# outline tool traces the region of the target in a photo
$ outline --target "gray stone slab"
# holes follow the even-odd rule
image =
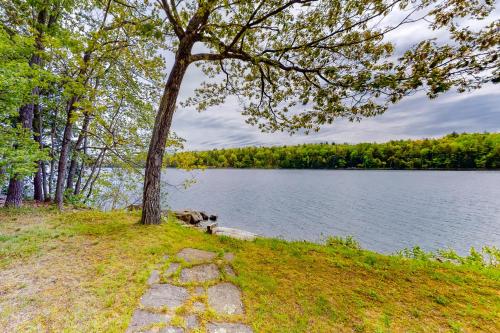
[[[160,274],[158,270],[153,270],[150,276],[147,281],[148,285],[150,285],[154,284],[159,283],[160,279]]]
[[[185,317],[186,329],[190,330],[195,329],[199,327],[199,321],[197,316],[195,315],[190,315]]]
[[[151,312],[143,310],[137,309],[134,313],[132,317],[131,321],[127,330],[127,333],[138,332],[141,328],[149,326],[154,324],[161,323],[169,323],[172,318],[172,316],[166,314],[156,313]]]
[[[141,297],[141,302],[144,306],[149,307],[164,307],[175,308],[180,306],[186,301],[189,296],[188,289],[168,284],[155,284]]]
[[[180,266],[180,264],[178,263],[171,263],[170,265],[165,272],[165,276],[168,277],[169,277],[176,273],[176,272]]]
[[[193,311],[198,312],[204,312],[206,309],[206,307],[204,303],[200,302],[194,302],[192,306]]]
[[[234,285],[230,283],[221,283],[214,286],[208,287],[208,303],[217,313],[222,314],[241,314],[244,312],[243,305],[241,299],[241,291]]]
[[[204,262],[213,260],[216,256],[216,253],[190,248],[185,248],[178,253],[177,256],[178,257],[190,263],[195,262]]]
[[[218,227],[214,228],[213,234],[225,236],[238,239],[251,241],[255,239],[258,235],[254,233],[247,231],[233,228],[225,227]]]
[[[180,278],[180,282],[186,283],[189,282],[204,282],[212,280],[219,278],[220,274],[218,267],[214,264],[204,264],[189,268],[185,268],[181,271]]]
[[[185,332],[183,328],[177,327],[164,327],[166,328],[162,328],[158,333],[183,333]]]
[[[233,253],[227,252],[229,253],[225,253],[223,257],[224,259],[225,260],[229,262],[232,262],[234,260],[235,256]]]
[[[207,326],[207,332],[210,333],[253,333],[253,331],[249,326],[237,323],[208,323]]]

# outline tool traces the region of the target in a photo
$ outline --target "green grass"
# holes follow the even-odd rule
[[[149,273],[165,254],[173,255],[186,246],[220,253],[231,252],[237,254],[233,266],[239,276],[230,279],[242,289],[246,311],[245,321],[258,332],[500,332],[500,269],[492,267],[488,268],[387,256],[358,249],[352,241],[331,240],[328,246],[301,242],[290,242],[274,239],[261,239],[249,242],[207,235],[192,229],[183,227],[172,221],[158,226],[141,226],[138,213],[116,212],[107,213],[87,210],[61,213],[45,208],[0,211],[0,331],[19,332],[43,331],[66,332],[121,332],[125,330],[132,313],[145,289]]]

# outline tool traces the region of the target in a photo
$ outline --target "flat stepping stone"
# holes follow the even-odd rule
[[[181,272],[180,278],[180,282],[184,283],[191,282],[204,282],[212,280],[219,278],[220,274],[218,267],[214,264],[204,264],[188,268],[184,268]]]
[[[137,309],[134,313],[128,328],[126,332],[128,333],[137,332],[142,328],[148,326],[159,323],[169,323],[172,318],[172,316],[166,314],[156,313],[151,312],[143,310]]]
[[[142,296],[141,301],[142,304],[147,307],[164,307],[175,308],[180,306],[187,300],[189,296],[189,291],[185,288],[176,286],[169,284],[155,284]]]
[[[190,248],[186,248],[182,250],[177,254],[177,257],[182,259],[189,263],[196,262],[202,262],[209,261],[213,260],[216,256],[216,253]]]
[[[244,311],[243,306],[241,299],[241,291],[234,285],[230,283],[221,283],[214,286],[208,288],[208,303],[217,313],[222,314],[227,314],[231,315],[236,314],[243,314]]]
[[[200,312],[204,312],[206,309],[206,307],[204,303],[198,302],[194,302],[192,305],[192,307],[193,311]]]
[[[180,264],[178,263],[172,263],[165,272],[165,276],[168,277],[169,277],[176,273],[176,272],[180,266]]]
[[[183,333],[185,332],[183,328],[177,327],[164,327],[166,328],[162,328],[158,333]]]
[[[153,270],[150,276],[147,281],[147,284],[150,285],[154,284],[159,283],[160,279],[160,272],[157,270]]]
[[[237,323],[211,323],[207,324],[207,332],[210,333],[253,333],[253,331],[249,326]]]
[[[228,252],[224,254],[223,259],[229,262],[232,262],[234,260],[235,256],[233,253]]]
[[[190,330],[195,329],[199,327],[199,321],[197,316],[195,315],[190,315],[185,317],[186,329]]]

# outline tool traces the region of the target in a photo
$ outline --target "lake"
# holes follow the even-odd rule
[[[396,171],[366,170],[304,170],[216,169],[189,172],[173,169],[167,169],[162,179],[168,194],[162,196],[163,207],[178,209],[189,208],[219,215],[219,225],[244,229],[266,236],[295,240],[323,241],[329,235],[354,236],[364,248],[384,253],[392,253],[407,247],[418,245],[427,250],[450,247],[462,254],[466,254],[471,246],[479,248],[485,245],[500,246],[500,171]],[[193,176],[198,181],[186,190],[174,186]]]

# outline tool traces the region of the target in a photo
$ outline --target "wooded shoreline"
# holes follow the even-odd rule
[[[228,168],[283,169],[321,169],[364,170],[368,169],[381,170],[489,170],[500,169],[500,133],[468,133],[459,134],[453,133],[441,138],[435,139],[403,140],[380,143],[341,144],[331,143],[307,144],[293,146],[249,147],[204,151],[182,152],[166,156],[166,166],[182,168]]]

